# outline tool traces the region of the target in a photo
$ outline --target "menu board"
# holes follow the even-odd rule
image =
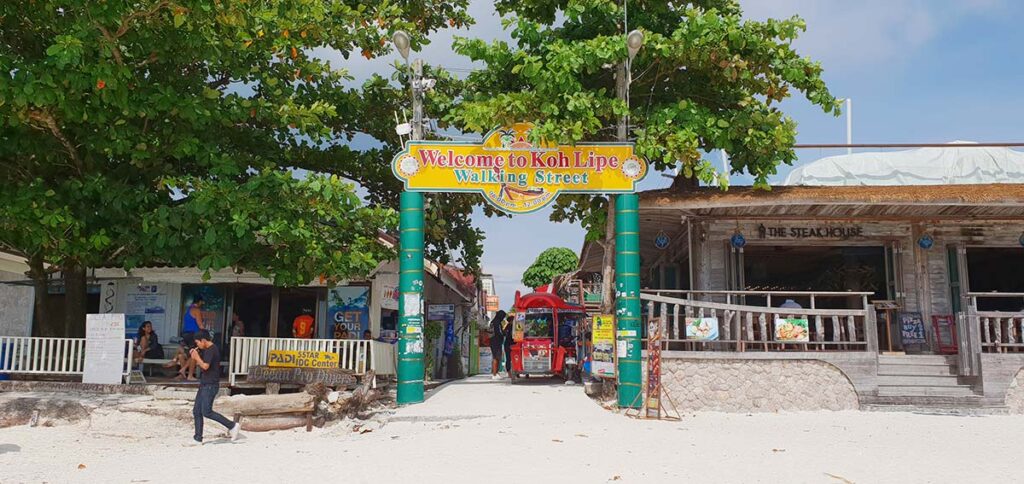
[[[595,315],[592,319],[592,342],[593,348],[592,352],[591,373],[594,376],[605,377],[614,377],[615,373],[614,353],[615,349],[615,324],[613,315]]]
[[[685,320],[685,337],[687,340],[708,341],[713,341],[719,339],[719,327],[717,318],[711,317],[693,318],[695,317],[687,317]]]
[[[804,342],[809,341],[809,330],[808,319],[804,318],[779,318],[775,320],[775,341],[789,341]]]
[[[901,332],[901,339],[904,346],[908,345],[923,344],[927,342],[925,331],[925,327],[922,316],[920,312],[900,312],[899,316]]]
[[[82,382],[97,384],[121,384],[125,361],[125,314],[88,314],[86,321],[86,339],[84,372]]]

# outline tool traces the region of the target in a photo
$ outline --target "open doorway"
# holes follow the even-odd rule
[[[967,248],[966,254],[969,290],[974,293],[1024,293],[1024,248]],[[977,299],[978,311],[1019,311],[1024,310],[1024,298],[1017,297],[981,297]]]
[[[871,292],[875,294],[868,299],[886,299],[886,278],[885,249],[881,246],[748,246],[743,250],[744,290],[775,291]],[[862,307],[862,299],[858,296],[817,298],[814,305],[821,309],[846,309]],[[804,307],[811,307],[809,298],[791,297]]]
[[[246,337],[270,337],[272,287],[260,285],[239,285],[235,287],[234,296],[233,311],[241,322],[242,332]],[[230,335],[236,322],[232,321],[228,331]]]
[[[278,314],[278,324],[277,337],[292,337],[293,322],[299,315],[306,314],[313,316],[315,321],[319,321],[317,314],[319,288],[282,288],[280,292]],[[314,325],[314,338],[319,335],[319,328]]]

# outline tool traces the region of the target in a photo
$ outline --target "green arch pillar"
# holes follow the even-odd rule
[[[423,193],[403,191],[400,196],[400,239],[399,250],[399,331],[397,372],[398,384],[396,401],[400,405],[418,403],[424,401],[424,345],[422,303],[423,297],[424,201]],[[415,307],[407,308],[407,304]]]
[[[624,343],[626,351],[624,356],[619,352],[617,369],[618,381],[618,405],[623,408],[638,408],[643,402],[638,398],[642,391],[640,273],[639,240],[639,198],[636,193],[617,195],[615,203],[616,242],[615,301],[617,329],[616,334],[617,350]]]

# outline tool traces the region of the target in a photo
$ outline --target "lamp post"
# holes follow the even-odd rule
[[[638,397],[642,391],[640,279],[639,236],[639,196],[635,193],[616,195],[613,204],[609,202],[609,211],[614,204],[614,218],[609,214],[609,222],[614,221],[615,285],[616,335],[617,345],[624,345],[626,350],[625,356],[619,354],[616,374],[618,379],[617,391],[618,405],[624,408],[639,407],[641,403]],[[643,44],[644,36],[638,29],[627,33],[626,42],[628,58],[620,64],[616,79],[616,90],[618,98],[628,104],[629,85],[631,80],[630,64]],[[620,118],[617,128],[617,139],[621,142],[627,141],[628,127],[628,114]]]
[[[404,191],[400,195],[399,289],[398,359],[397,370],[398,385],[396,401],[399,405],[417,403],[424,401],[424,373],[423,292],[424,208],[423,193]],[[412,93],[413,117],[411,140],[421,140],[423,135],[422,124],[423,120],[422,99],[423,90],[422,75],[422,62],[418,60],[413,63],[410,84]],[[410,36],[402,30],[393,35],[393,43],[407,64],[410,50]]]

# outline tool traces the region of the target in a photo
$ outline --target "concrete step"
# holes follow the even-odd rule
[[[953,415],[992,415],[1009,414],[1009,408],[1003,405],[986,401],[980,396],[975,395],[962,397],[865,397],[860,408],[866,411],[912,412],[919,413]]]
[[[924,386],[947,387],[954,387],[961,386],[961,384],[956,376],[947,375],[941,376],[919,375],[879,375],[878,380],[879,386],[898,386],[913,387]]]
[[[878,371],[879,375],[905,375],[928,376],[947,376],[956,375],[956,366],[943,364],[879,364]]]
[[[977,395],[971,387],[966,385],[952,386],[917,386],[895,385],[878,385],[878,397],[969,397]]]
[[[893,365],[957,365],[956,356],[942,355],[879,355],[878,360],[878,364]]]

